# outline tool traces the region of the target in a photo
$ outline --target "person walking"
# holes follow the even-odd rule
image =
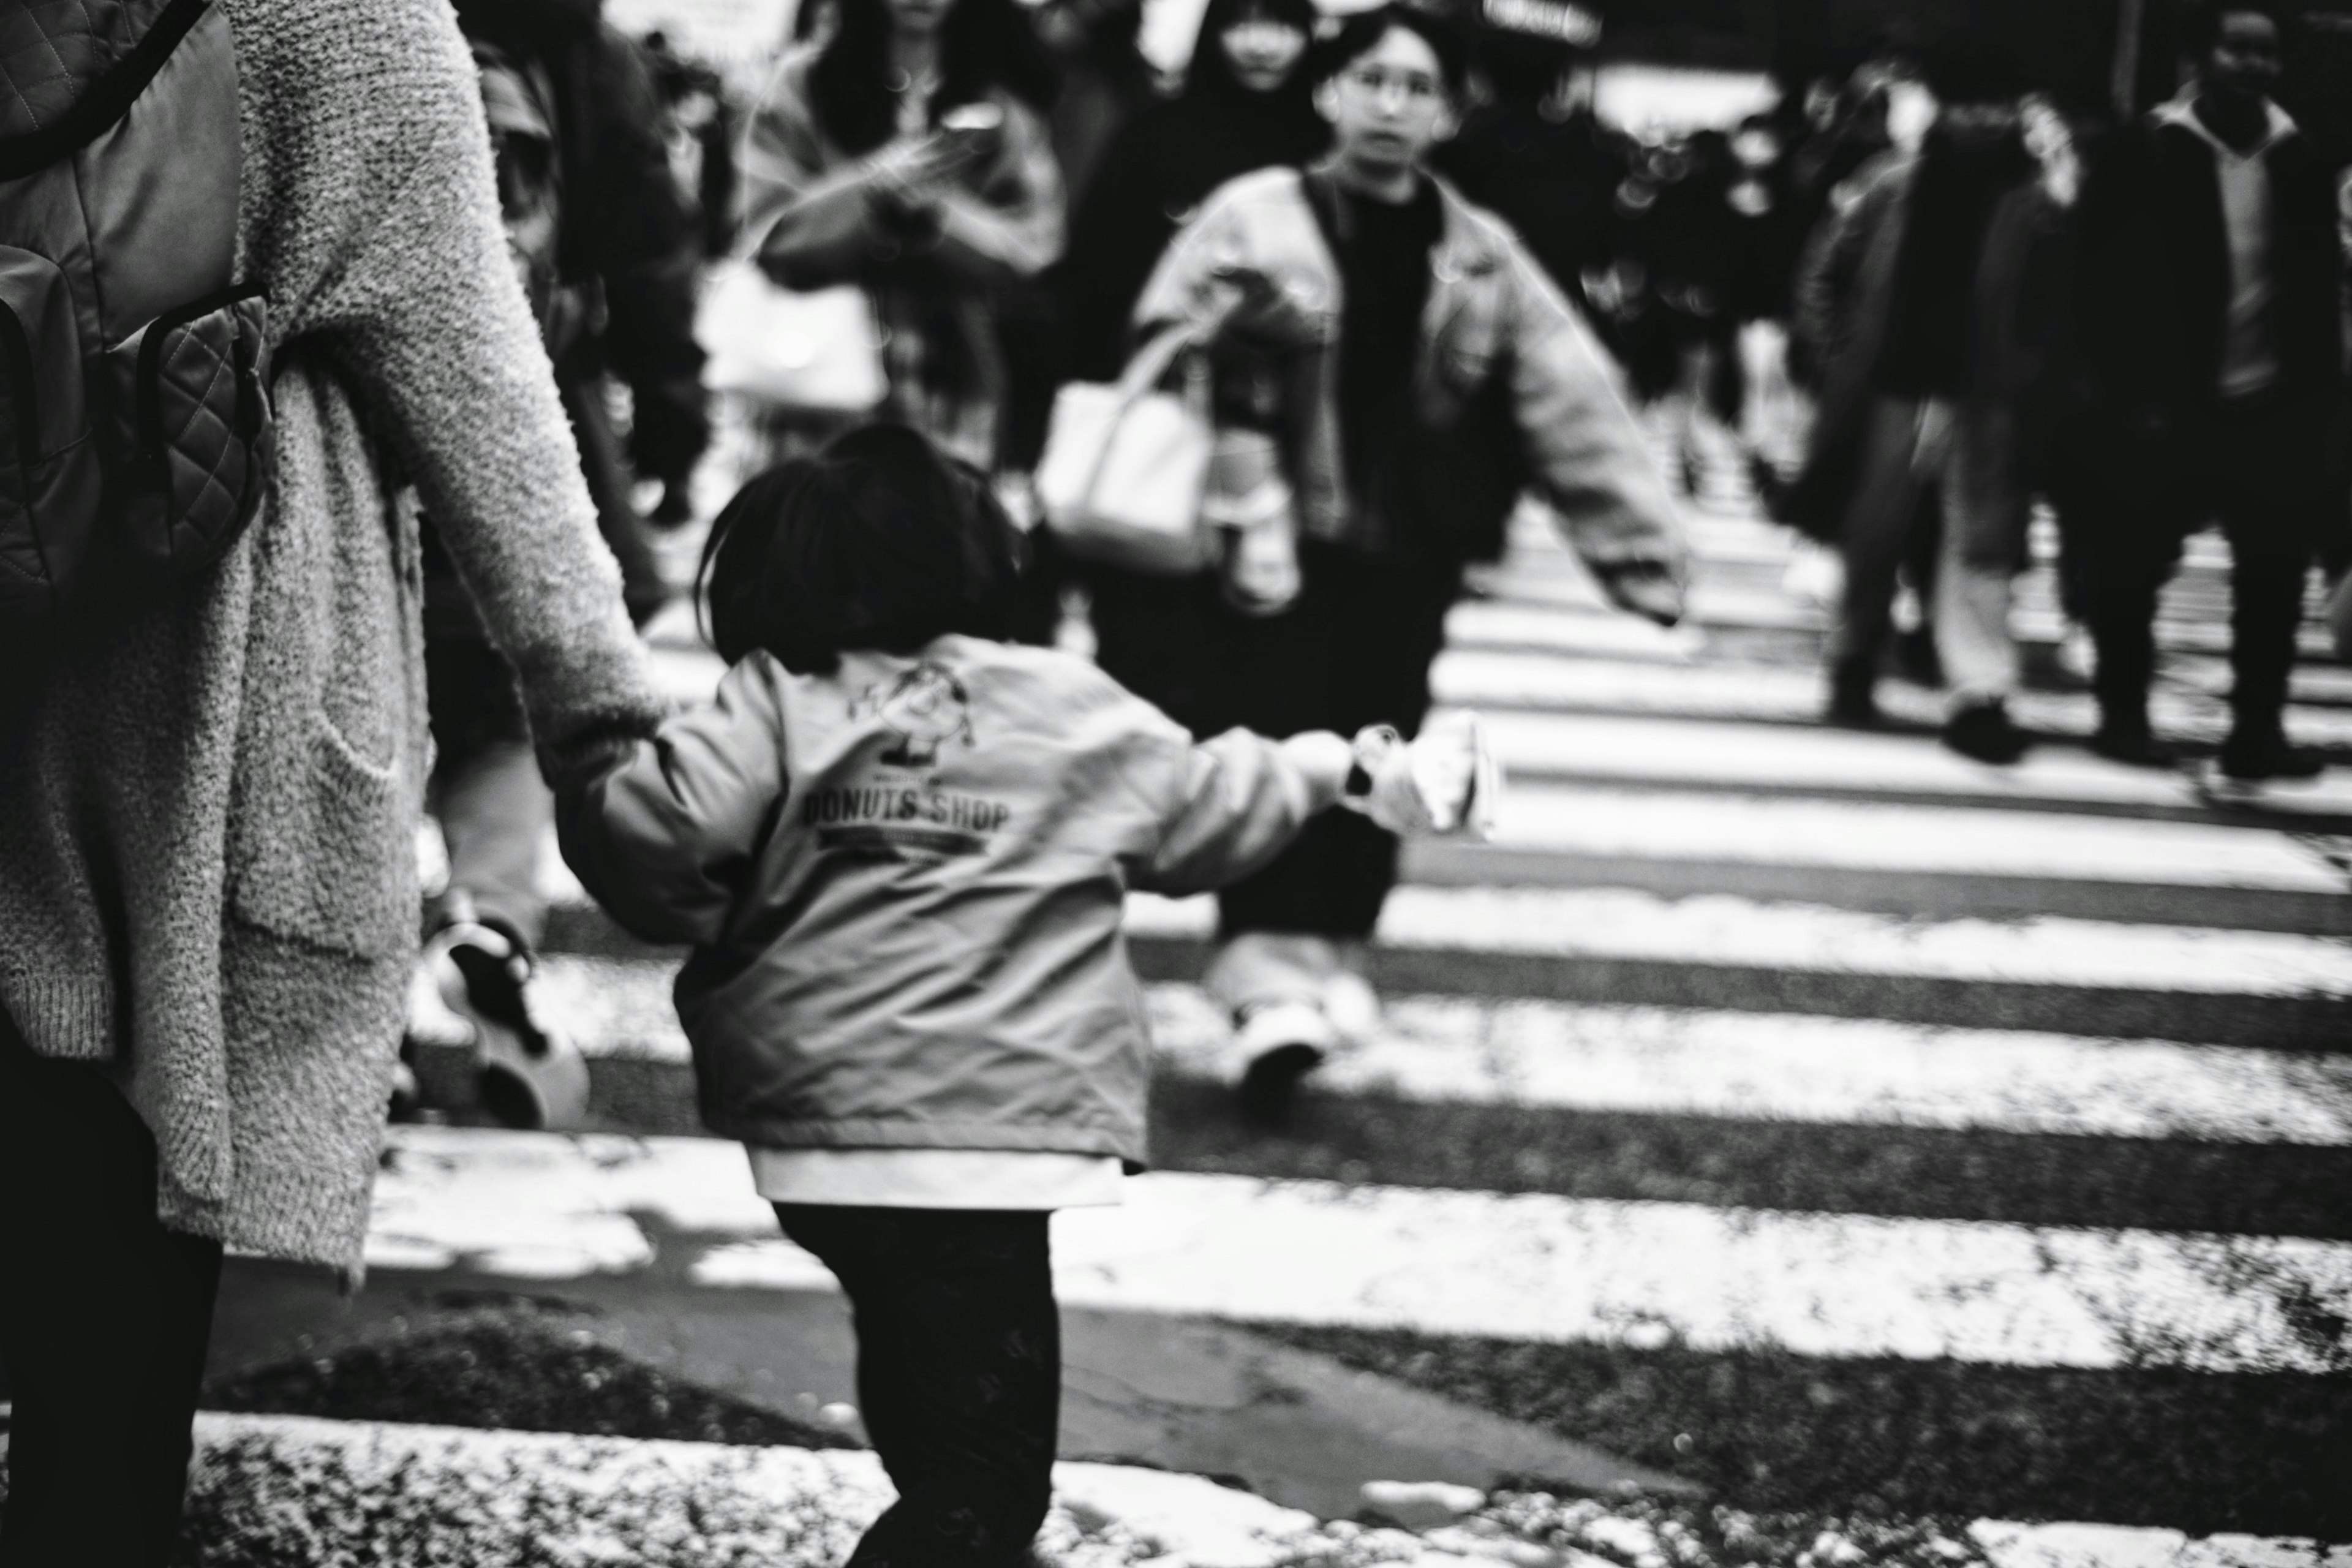
[[[1174,240],[1134,310],[1140,330],[1226,317],[1213,356],[1275,367],[1282,459],[1296,501],[1303,592],[1283,614],[1225,623],[1206,724],[1276,734],[1384,722],[1412,734],[1431,707],[1429,675],[1470,547],[1531,487],[1559,512],[1570,542],[1614,603],[1667,625],[1680,617],[1685,558],[1680,521],[1607,365],[1566,300],[1505,224],[1465,202],[1426,167],[1429,152],[1451,130],[1463,80],[1462,52],[1446,25],[1408,6],[1388,5],[1350,16],[1316,60],[1316,103],[1333,127],[1332,154],[1308,171],[1267,168],[1222,187]],[[1267,868],[1221,895],[1221,951],[1207,978],[1234,1016],[1244,1105],[1276,1115],[1299,1078],[1333,1047],[1374,1027],[1378,1006],[1366,977],[1370,939],[1396,874],[1396,839],[1367,822],[1322,818]]]
[[[1843,305],[1807,311],[1837,318],[1823,369],[1823,406],[1802,489],[1817,495],[1836,488],[1845,583],[1826,647],[1832,721],[1864,728],[1879,721],[1874,689],[1888,632],[1894,588],[1927,489],[1939,500],[1943,535],[1933,595],[1934,645],[1947,689],[1944,743],[1969,759],[2000,765],[2020,760],[2029,742],[2007,713],[2021,671],[2008,617],[2012,578],[2022,561],[2030,502],[2021,410],[2039,375],[2038,329],[2023,321],[2028,279],[2063,219],[2025,149],[2014,100],[1974,62],[1941,62],[1934,71],[1940,107],[1916,157],[1895,153],[1871,173],[1803,287],[1810,297],[1841,296]]]
[[[623,565],[625,599],[641,625],[668,596],[631,495],[634,467],[611,420],[609,390],[615,373],[632,390],[631,450],[680,497],[708,434],[691,326],[698,247],[692,218],[668,173],[655,82],[635,45],[603,23],[595,0],[465,0],[458,19],[473,46],[512,260],[523,279],[574,435],[604,538]],[[534,1003],[537,953],[547,914],[537,868],[552,823],[552,801],[533,758],[530,728],[514,673],[495,646],[430,516],[423,528],[426,692],[436,757],[427,796],[446,847],[447,884],[432,910],[424,963],[481,1060],[520,1068],[574,1054]],[[483,1076],[484,1100],[506,1120],[530,1127],[576,1110],[524,1089],[532,1076],[499,1066]],[[567,1061],[562,1081],[584,1092],[584,1071]]]
[[[731,665],[716,696],[563,796],[562,841],[583,882],[625,927],[649,940],[694,945],[676,991],[711,1131],[746,1144],[754,1183],[787,1236],[831,1268],[849,1299],[857,1333],[859,1408],[897,1496],[847,1561],[986,1568],[1021,1562],[1049,1505],[1062,1365],[1047,1233],[1051,1210],[1119,1202],[1122,1172],[1143,1167],[1149,1064],[1142,995],[1119,939],[1128,887],[1180,894],[1212,888],[1263,862],[1317,813],[1348,804],[1399,828],[1461,823],[1478,784],[1472,730],[1403,745],[1391,735],[1302,734],[1279,742],[1236,731],[1202,744],[1078,656],[1006,641],[1024,544],[982,474],[904,427],[867,426],[754,478],[719,518],[705,557],[714,644]]]
[[[425,764],[415,503],[429,510],[520,683],[542,772],[559,781],[654,728],[663,711],[629,624],[530,308],[509,258],[473,62],[448,6],[435,0],[320,6],[310,0],[216,0],[173,9],[191,26],[173,59],[236,75],[222,127],[173,121],[173,177],[195,188],[234,166],[236,195],[215,215],[249,286],[266,291],[274,443],[261,517],[206,574],[154,603],[81,616],[42,668],[14,667],[0,731],[0,1335],[12,1398],[10,1481],[0,1552],[9,1568],[158,1566],[172,1558],[223,1247],[357,1273],[418,927],[415,843]],[[76,29],[69,58],[105,65],[107,45],[128,51],[165,6],[146,5],[102,37]],[[0,25],[14,53],[63,25],[55,7],[13,6]]]
[[[967,461],[995,467],[1008,382],[994,305],[1000,290],[1039,273],[1061,253],[1064,225],[1062,185],[1043,121],[1013,88],[1032,72],[1034,42],[1009,0],[841,0],[834,26],[783,57],[751,114],[740,173],[744,233],[760,265],[778,284],[798,290],[856,283],[869,295],[880,330],[887,393],[879,413],[919,429]],[[787,418],[770,422],[770,448],[781,452],[830,432]]]
[[[2195,79],[2180,98],[2153,111],[2137,144],[2095,165],[2084,201],[2094,224],[2083,265],[2081,304],[2095,393],[2099,472],[2084,522],[2102,752],[2126,761],[2168,763],[2147,717],[2157,598],[2188,532],[2217,518],[2231,547],[2231,726],[2217,762],[2225,781],[2250,785],[2315,776],[2320,758],[2288,741],[2283,720],[2308,567],[2331,530],[2342,531],[2342,493],[2328,485],[2328,425],[2344,384],[2337,290],[2342,274],[2334,188],[2326,161],[2268,94],[2282,71],[2281,22],[2268,6],[2221,0],[2191,12],[2185,35]]]
[[[1131,345],[1130,316],[1135,301],[1181,223],[1226,181],[1254,169],[1305,163],[1328,145],[1330,128],[1315,108],[1306,62],[1316,17],[1310,0],[1209,0],[1180,95],[1143,109],[1112,145],[1088,196],[1073,212],[1068,251],[1054,270],[1070,376],[1097,383],[1117,379]],[[1097,661],[1108,673],[1198,733],[1205,733],[1209,655],[1226,620],[1242,613],[1224,605],[1214,574],[1171,578],[1149,575],[1099,563],[1076,566],[1088,592]],[[1224,383],[1229,419],[1247,418],[1255,389],[1229,377]]]

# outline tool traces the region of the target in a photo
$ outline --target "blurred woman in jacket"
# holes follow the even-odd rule
[[[1112,145],[1085,200],[1074,209],[1069,251],[1057,271],[1070,373],[1076,380],[1108,381],[1119,375],[1130,342],[1129,313],[1155,264],[1181,223],[1222,184],[1254,169],[1309,162],[1328,143],[1329,127],[1315,109],[1304,61],[1316,21],[1311,0],[1208,0],[1181,95],[1141,110]],[[1100,565],[1087,568],[1099,663],[1120,682],[1196,731],[1201,727],[1204,656],[1223,616],[1215,584],[1205,577],[1165,579]]]
[[[749,127],[741,171],[744,226],[761,267],[782,287],[807,290],[856,282],[869,293],[880,329],[888,391],[882,412],[921,430],[964,460],[993,467],[1006,379],[993,303],[999,291],[1042,270],[1061,251],[1063,189],[1044,123],[1017,90],[1036,76],[1033,40],[1008,0],[841,0],[835,26],[785,56],[760,97]],[[789,437],[791,426],[772,421],[772,437]]]

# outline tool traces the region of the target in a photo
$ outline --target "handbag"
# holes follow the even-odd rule
[[[1213,541],[1200,516],[1214,444],[1209,415],[1209,371],[1198,350],[1203,340],[1201,327],[1182,323],[1165,330],[1139,351],[1117,384],[1068,384],[1055,396],[1045,447],[1035,473],[1035,489],[1045,523],[1072,555],[1148,574],[1181,575],[1202,570],[1213,558]],[[1177,391],[1161,390],[1159,384],[1181,360],[1185,367]]]
[[[776,411],[841,416],[867,415],[883,402],[888,387],[880,351],[883,335],[866,290],[851,283],[801,292],[776,284],[752,259],[738,257],[719,263],[698,310],[693,335],[707,354],[702,384],[711,392],[736,395]]]

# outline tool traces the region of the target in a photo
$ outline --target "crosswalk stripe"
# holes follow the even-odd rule
[[[1817,1356],[1937,1358],[2033,1366],[2174,1365],[2207,1371],[2342,1372],[2352,1355],[2325,1332],[2326,1314],[2352,1311],[2352,1245],[2293,1238],[2220,1237],[1761,1211],[1187,1174],[1135,1177],[1120,1208],[1065,1211],[1055,1217],[1056,1294],[1074,1306],[1545,1341],[1783,1350]],[[718,1241],[688,1272],[705,1286],[801,1289],[829,1287],[822,1265],[777,1237],[739,1148],[705,1139],[615,1139],[399,1127],[390,1139],[368,1245],[373,1267],[452,1268],[536,1279],[645,1268],[655,1252],[633,1215]]]
[[[1719,896],[1675,900],[1616,889],[1405,888],[1391,895],[1379,928],[1380,942],[1397,947],[1563,957],[1589,955],[1709,965],[1744,965],[1843,973],[1894,973],[2033,984],[2096,986],[2258,996],[2352,997],[2352,943],[2322,937],[2043,918],[2012,921],[1973,920],[1919,921],[1820,906],[1771,903]],[[1130,934],[1202,938],[1214,931],[1215,903],[1207,897],[1179,900],[1131,895],[1127,918]]]
[[[1855,869],[2083,879],[2125,883],[2346,893],[2347,881],[2333,866],[2284,835],[2265,829],[1978,809],[1695,795],[1671,791],[1545,787],[1517,789],[1506,796],[1497,821],[1496,844],[1584,856],[1758,863]]]
[[[1441,655],[1433,669],[1433,688],[1441,702],[1460,707],[1547,710],[1800,724],[1818,723],[1825,700],[1822,677],[1816,670],[1783,666],[1706,666],[1688,668],[1596,659],[1455,649]],[[2151,718],[2160,733],[2212,742],[2226,733],[2231,718],[2225,702],[2179,689],[2160,688],[2151,694]],[[2098,724],[2095,705],[2089,694],[2025,690],[2011,700],[2011,713],[2030,730],[2063,736],[2087,737]],[[2293,703],[2285,720],[2292,734],[2307,742],[2336,748],[2352,747],[2352,711]],[[1892,717],[1908,723],[1931,726],[1942,718],[1942,696],[1896,681],[1881,682],[1879,700]]]
[[[1989,1130],[2021,1133],[2352,1147],[2352,1059],[2145,1040],[2105,1040],[2016,1031],[1946,1029],[1883,1021],[1420,995],[1389,1001],[1379,1038],[1327,1064],[1317,1081],[1329,1094],[1389,1094],[1421,1102],[1465,1101],[1564,1110],[1772,1120],[1839,1125]],[[540,1005],[593,1058],[625,1057],[683,1064],[689,1054],[668,996],[675,966],[663,962],[554,956],[544,961]],[[1148,988],[1154,1047],[1169,1069],[1209,1077],[1217,1071],[1230,1035],[1224,1011],[1195,985],[1165,983]]]
[[[397,1519],[407,1507],[431,1515],[441,1532],[464,1531],[477,1552],[517,1555],[554,1546],[586,1562],[637,1557],[687,1544],[696,1561],[835,1561],[892,1496],[877,1456],[867,1450],[814,1450],[209,1412],[195,1417],[194,1496],[211,1512],[256,1485],[328,1484],[346,1521]],[[1065,1461],[1055,1468],[1055,1514],[1045,1526],[1050,1561],[1154,1562],[1193,1568],[1274,1568],[1282,1563],[1370,1561],[1368,1546],[1410,1549],[1421,1568],[1457,1568],[1535,1559],[1498,1550],[1506,1542],[1457,1530],[1432,1531],[1423,1542],[1377,1540],[1352,1523],[1331,1529],[1305,1513],[1204,1479],[1130,1466]],[[2352,1568],[2352,1550],[2306,1540],[2082,1523],[1980,1520],[1920,1539],[1944,1561],[1977,1553],[1993,1568]],[[334,1533],[309,1508],[237,1509],[241,1546],[261,1560],[311,1554]],[[1584,1568],[1614,1560],[1588,1552],[1589,1546],[1660,1561],[1654,1528],[1597,1502],[1580,1502],[1574,1546],[1549,1556]],[[1822,1535],[1811,1543],[1829,1562],[1865,1555],[1843,1536]]]
[[[1804,729],[1777,724],[1500,710],[1485,715],[1486,731],[1507,772],[1517,775],[1854,795],[1950,796],[2042,805],[2176,811],[2205,809],[2207,802],[2191,779],[2179,772],[2132,768],[2073,750],[2042,748],[2011,768],[1985,767],[1964,759],[1924,737]],[[2262,808],[2284,819],[2319,815],[2352,816],[2352,773],[2337,771],[2305,787],[2267,795]]]

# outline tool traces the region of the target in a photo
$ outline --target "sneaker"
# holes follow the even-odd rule
[[[2011,765],[2020,761],[2031,745],[2028,737],[2012,724],[2002,703],[1996,701],[1973,704],[1958,710],[1946,721],[1941,739],[1948,749],[1977,762],[1996,765]]]
[[[1244,1119],[1263,1126],[1276,1125],[1287,1118],[1301,1080],[1323,1063],[1338,1042],[1337,1031],[1321,1008],[1308,1002],[1274,1002],[1251,1009],[1241,1018],[1235,1044],[1245,1063],[1236,1095]]]
[[[463,921],[446,926],[428,942],[423,959],[446,1008],[472,1029],[479,1095],[483,1108],[501,1124],[527,1131],[577,1127],[585,1121],[590,1078],[584,1059],[568,1036],[544,1020],[533,1005],[531,982],[535,969],[528,947],[511,932],[492,922]]]
[[[2306,781],[2318,777],[2326,766],[2318,752],[2291,744],[2283,734],[2275,732],[2252,739],[2234,732],[2224,742],[2218,759],[2219,773],[2228,781],[2238,784]]]
[[[1370,1043],[1378,1034],[1382,1012],[1377,993],[1365,977],[1352,970],[1344,969],[1333,974],[1325,984],[1321,1003],[1323,1014],[1342,1044],[1357,1047]]]
[[[2103,723],[2089,741],[2089,749],[2098,756],[2128,766],[2160,770],[2175,768],[2180,760],[2177,750],[2155,737],[2146,725]]]
[[[1862,730],[1878,729],[1884,721],[1874,695],[1875,677],[1869,670],[1841,668],[1831,671],[1830,694],[1825,712],[1825,721],[1834,727]]]

